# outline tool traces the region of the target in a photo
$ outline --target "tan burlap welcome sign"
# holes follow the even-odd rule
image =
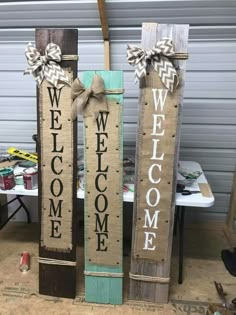
[[[65,85],[59,89],[51,85],[48,81],[44,80],[40,87],[40,101],[39,108],[40,112],[41,136],[41,164],[42,198],[42,214],[41,223],[42,227],[41,238],[41,245],[51,250],[70,251],[72,248],[72,212],[73,202],[72,198],[73,194],[73,187],[72,183],[73,179],[73,148],[75,139],[73,139],[73,126],[71,122],[71,86]],[[72,84],[72,73],[63,69]]]
[[[86,202],[87,213],[86,222],[87,229],[86,234],[88,246],[87,247],[87,257],[89,257],[91,263],[107,265],[117,265],[117,262],[121,262],[121,252],[120,248],[123,244],[118,245],[117,241],[121,241],[121,230],[120,221],[122,197],[121,189],[122,167],[119,151],[115,149],[119,148],[119,142],[120,114],[119,116],[120,109],[116,102],[108,101],[108,111],[100,112],[95,123],[92,117],[87,117],[85,121],[86,131],[86,162],[87,166],[86,181],[86,191],[87,195]]]
[[[178,91],[173,94],[169,92],[161,82],[156,72],[150,71],[148,80],[158,83],[158,88],[148,87],[140,89],[141,95],[140,103],[143,104],[140,120],[138,143],[138,153],[139,164],[137,176],[136,191],[137,220],[136,225],[134,252],[135,257],[149,259],[159,261],[166,259],[169,230],[169,224],[172,202],[172,184],[174,161],[175,148],[176,124],[178,113],[178,106],[179,102]]]
[[[118,88],[114,89],[114,87],[123,84],[122,73],[117,71],[89,71],[83,74],[83,82],[87,89],[77,82],[77,90],[79,95],[76,100],[76,106],[78,111],[83,111],[84,121],[85,141],[84,145],[85,157],[85,232],[86,262],[90,264],[113,266],[117,267],[122,266],[122,213],[123,195],[122,186],[123,171],[122,140],[122,99],[123,89]],[[88,265],[86,271],[88,273]]]

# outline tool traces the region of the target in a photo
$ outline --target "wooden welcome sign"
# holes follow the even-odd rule
[[[54,296],[74,298],[76,293],[76,248],[75,237],[76,193],[76,177],[77,173],[76,166],[77,139],[76,132],[77,127],[75,122],[71,120],[71,85],[74,79],[77,75],[77,61],[71,61],[76,60],[78,35],[77,30],[41,30],[36,30],[36,46],[39,52],[43,57],[45,54],[45,49],[49,49],[48,44],[52,43],[58,45],[61,50],[62,56],[68,55],[68,61],[62,61],[60,64],[69,83],[56,87],[44,79],[38,90],[38,95],[37,99],[38,107],[38,132],[40,145],[39,160],[39,207],[41,224],[40,233],[39,260],[39,293]],[[52,79],[57,75],[57,70],[50,68],[48,73]],[[56,52],[47,51],[49,58],[55,58]]]
[[[122,214],[123,204],[123,138],[122,114],[123,110],[123,73],[120,71],[88,71],[83,73],[83,83],[88,90],[93,90],[93,86],[97,85],[96,80],[102,80],[105,87],[105,97],[98,101],[94,92],[89,100],[84,118],[85,142],[84,146],[85,166],[85,300],[91,302],[113,304],[122,304],[123,272],[122,248],[123,218]]]
[[[175,199],[176,176],[179,144],[179,131],[185,67],[185,61],[173,59],[179,80],[179,84],[175,80],[173,92],[166,86],[170,86],[172,71],[168,65],[160,63],[161,70],[155,69],[153,65],[148,65],[146,75],[140,79],[140,94],[139,117],[136,158],[136,174],[133,230],[132,257],[130,277],[130,298],[158,302],[167,302],[168,298],[169,274],[170,268]],[[171,39],[174,47],[176,56],[169,57],[174,59],[179,53],[180,57],[187,53],[188,31],[188,25],[166,25],[151,23],[142,26],[142,48],[150,51],[160,41],[164,38]],[[160,43],[159,47],[164,53],[168,54],[170,42],[166,42],[164,49]],[[141,67],[136,70],[141,71]]]

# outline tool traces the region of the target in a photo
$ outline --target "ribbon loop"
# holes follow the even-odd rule
[[[96,74],[93,78],[91,86],[87,89],[86,89],[78,78],[73,81],[72,85],[71,94],[73,102],[72,105],[72,119],[75,120],[78,114],[83,114],[84,116],[88,116],[88,111],[87,108],[91,100],[93,107],[92,109],[95,119],[98,113],[93,106],[103,101],[107,107],[107,104],[106,99],[104,94],[105,92],[104,82],[102,78],[98,75]]]
[[[163,83],[169,91],[173,92],[175,87],[177,87],[179,81],[177,72],[172,62],[168,59],[174,56],[175,52],[172,41],[169,39],[164,39],[158,42],[157,42],[155,46],[151,49],[145,50],[135,46],[128,45],[127,50],[127,59],[129,63],[135,67],[135,81],[139,80],[147,74],[147,61],[150,60],[151,65],[158,74],[160,78]]]
[[[67,76],[64,71],[59,64],[61,62],[62,56],[61,50],[59,46],[53,43],[49,43],[46,47],[44,56],[41,56],[35,46],[30,42],[25,49],[25,53],[29,66],[23,74],[32,74],[36,81],[39,88],[44,78],[56,88],[62,88],[66,84],[71,85]],[[65,84],[58,83],[61,81],[65,83]]]

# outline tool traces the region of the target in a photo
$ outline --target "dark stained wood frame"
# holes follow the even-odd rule
[[[52,296],[74,298],[76,294],[76,267],[41,264],[39,264],[39,293]],[[57,44],[61,49],[63,55],[78,55],[78,31],[75,29],[38,29],[36,32],[36,46],[41,55],[44,55],[46,46],[51,42]],[[40,257],[71,261],[76,261],[76,212],[77,202],[76,195],[77,189],[76,185],[77,173],[77,120],[73,122],[74,149],[73,160],[73,195],[72,224],[72,251],[67,253],[46,250],[39,243],[39,255]],[[41,218],[41,199],[42,193],[41,170],[40,159],[41,161],[40,130],[39,103],[39,91],[37,88],[37,111],[39,150],[39,189],[38,194],[39,198],[39,218]],[[70,68],[73,72],[73,77],[77,78],[77,61],[63,61],[61,64],[62,68]],[[40,236],[41,234],[41,225],[40,227]]]

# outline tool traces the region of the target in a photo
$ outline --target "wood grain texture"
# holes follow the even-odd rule
[[[55,265],[39,264],[39,293],[42,294],[61,297],[74,298],[76,293],[76,267],[60,266]],[[42,56],[48,43],[52,42],[56,44],[61,48],[62,54],[73,55],[77,55],[78,53],[77,43],[78,39],[78,31],[73,29],[38,29],[36,32],[36,46]],[[76,188],[77,168],[77,152],[76,141],[74,141],[73,170],[73,205],[72,214],[73,218],[72,227],[72,250],[67,253],[56,251],[51,251],[47,250],[43,247],[39,246],[39,255],[40,257],[71,261],[76,261],[76,194],[77,186]],[[63,61],[60,65],[64,68],[71,68],[75,79],[77,76],[77,61]],[[41,160],[41,153],[40,128],[39,105],[39,92],[37,89],[37,105],[39,150],[39,161]],[[41,164],[39,163],[39,217],[41,217],[41,210],[42,187],[41,176]],[[77,124],[75,120],[73,124],[73,129],[74,139],[77,139]],[[40,230],[40,236],[41,234],[41,228]]]
[[[99,12],[101,25],[102,29],[103,37],[104,40],[109,40],[109,30],[107,21],[105,5],[105,0],[97,0]]]
[[[170,268],[172,244],[173,227],[175,204],[175,197],[176,175],[177,166],[179,151],[180,127],[181,105],[182,104],[178,104],[178,113],[176,133],[175,159],[173,167],[172,194],[172,204],[169,225],[169,231],[167,255],[167,261],[157,263],[145,260],[141,260],[134,258],[133,254],[135,234],[135,225],[137,220],[136,203],[134,201],[133,226],[132,255],[131,260],[131,273],[140,275],[169,278]],[[142,27],[142,48],[149,49],[153,47],[157,41],[165,37],[171,38],[174,44],[176,53],[187,53],[188,33],[189,25],[180,25],[148,23],[144,23]],[[143,300],[165,303],[169,300],[168,299],[169,284],[163,284],[140,281],[130,279],[130,299]],[[148,68],[149,76],[145,77],[140,83],[140,88],[150,87],[153,88],[157,88],[157,82],[153,79],[154,75],[151,73],[155,70]],[[174,63],[179,69],[179,75],[181,79],[180,85],[182,90],[181,92],[183,95],[184,77],[186,61],[181,61],[179,60]],[[137,154],[136,157],[136,175],[138,172],[138,165]],[[141,123],[140,118],[139,116],[138,128],[139,130]],[[139,109],[141,112],[142,106],[140,101]],[[182,102],[182,94],[180,98],[180,103]],[[139,144],[137,140],[137,149]]]
[[[226,223],[224,227],[224,232],[228,241],[229,241],[230,246],[235,247],[236,245],[236,228],[235,224],[236,218],[236,169],[235,171],[234,178],[232,187],[232,191],[230,200],[230,204],[227,216]]]
[[[122,304],[123,298],[123,278],[101,277],[86,275],[85,278],[85,297],[86,301],[91,302],[109,304]],[[99,264],[93,264],[89,261],[88,252],[89,240],[87,239],[88,235],[87,230],[87,211],[88,213],[86,197],[87,198],[91,197],[85,193],[86,194],[85,201],[85,272],[99,272],[122,273],[123,271],[122,241],[123,221],[122,205],[123,207],[122,199],[120,199],[120,206],[121,212],[117,218],[118,222],[120,229],[118,237],[120,242],[117,242],[117,250],[120,254],[121,260],[117,266],[107,266]],[[87,89],[91,85],[92,79],[96,73],[104,79],[105,89],[123,89],[123,72],[119,71],[88,71],[83,73],[83,83]],[[121,126],[122,126],[123,95],[123,94],[106,95],[108,99],[114,100],[121,105],[115,104],[121,106],[119,116],[120,114]],[[122,127],[120,133],[120,147],[119,152],[121,161],[123,158],[123,150]],[[95,165],[86,165],[86,151],[85,154],[85,171],[89,168],[91,172],[91,167],[95,167]],[[120,187],[114,187],[122,193],[122,183],[120,183]],[[112,209],[113,205],[110,203],[109,205],[111,209],[110,216],[112,216]],[[108,131],[112,133],[112,128]],[[111,161],[106,161],[107,165]],[[90,131],[87,127],[86,130]],[[109,181],[113,180],[108,178]],[[86,138],[84,142],[86,143]]]
[[[104,69],[108,71],[110,70],[110,42],[107,40],[105,40],[104,43]]]

